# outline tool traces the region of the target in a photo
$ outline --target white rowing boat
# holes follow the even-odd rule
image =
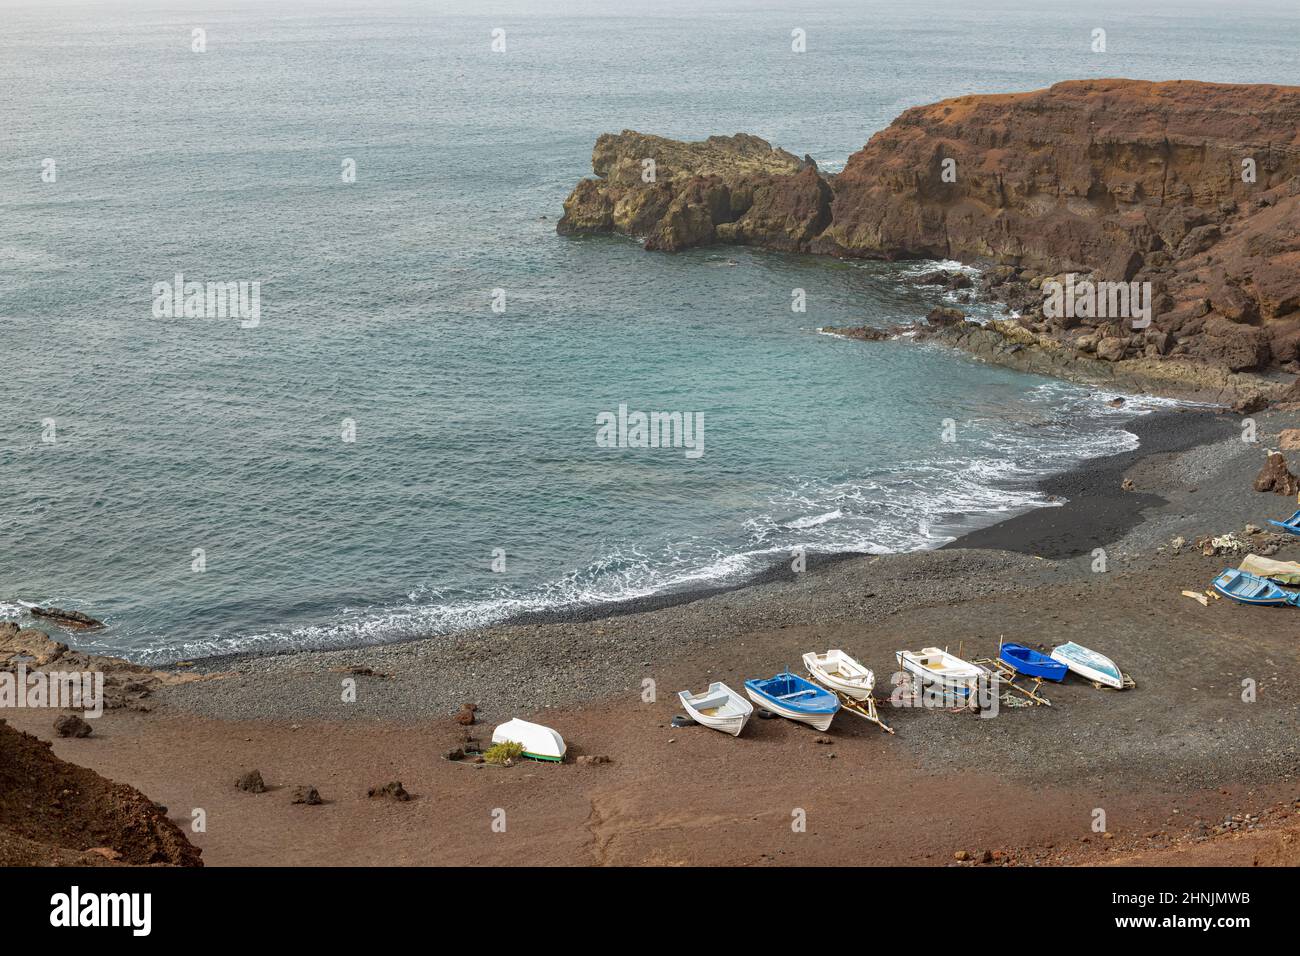
[[[1053,659],[1067,666],[1069,670],[1088,680],[1117,689],[1124,689],[1124,680],[1121,672],[1111,659],[1095,651],[1073,642],[1069,642],[1055,648],[1050,655]]]
[[[735,736],[739,736],[753,711],[753,704],[722,682],[713,682],[705,692],[693,695],[688,691],[679,692],[679,700],[691,718],[701,725]]]
[[[922,684],[933,684],[945,691],[963,697],[970,695],[981,678],[991,676],[985,668],[959,658],[939,648],[930,647],[917,651],[900,650],[896,654],[896,658],[903,669],[918,678]]]
[[[831,649],[824,653],[808,652],[803,655],[803,662],[808,672],[817,682],[854,700],[863,701],[873,693],[875,674],[841,649]]]
[[[522,746],[524,756],[539,760],[558,762],[562,761],[567,749],[565,742],[559,733],[548,727],[516,718],[495,727],[492,737],[492,743],[514,742]]]

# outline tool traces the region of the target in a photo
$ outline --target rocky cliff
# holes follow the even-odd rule
[[[908,110],[849,159],[843,172],[832,177],[753,136],[713,137],[703,143],[681,143],[628,131],[599,138],[592,162],[599,178],[582,181],[566,202],[559,233],[616,232],[645,238],[647,248],[673,251],[711,243],[745,243],[786,250],[871,258],[936,257],[986,264],[986,290],[1017,310],[1022,327],[1099,362],[1166,361],[1230,372],[1300,370],[1300,88],[1117,80],[1072,81],[1030,93],[962,97]],[[1143,330],[1113,318],[1044,315],[1042,285],[1071,271],[1081,279],[1150,283],[1153,323]]]

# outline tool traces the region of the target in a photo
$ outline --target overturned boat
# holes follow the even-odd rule
[[[495,727],[492,737],[492,744],[514,742],[523,747],[523,755],[536,760],[561,762],[568,748],[559,733],[548,727],[516,718]]]
[[[1069,642],[1055,648],[1051,655],[1052,659],[1064,664],[1070,671],[1093,682],[1118,689],[1123,689],[1125,685],[1124,677],[1119,669],[1111,659],[1100,653],[1073,642]]]

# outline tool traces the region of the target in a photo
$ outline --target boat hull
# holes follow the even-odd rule
[[[679,700],[693,721],[705,727],[738,737],[746,725],[753,711],[753,706],[724,683],[718,682],[711,685],[708,691],[701,695],[693,695],[686,691],[679,692]],[[723,705],[739,712],[722,715],[706,713],[711,707],[699,708],[696,704],[709,702],[710,698],[723,700]]]
[[[797,722],[805,723],[817,730],[822,731],[829,729],[837,712],[819,713],[809,713],[789,708],[766,696],[747,687],[746,691],[749,696],[759,708]]]
[[[1005,644],[999,651],[999,658],[1021,674],[1032,677],[1059,682],[1064,680],[1068,672],[1068,666],[1045,655],[1016,644]]]
[[[803,661],[806,669],[815,681],[855,701],[863,701],[871,696],[874,688],[874,675],[869,669],[861,668],[864,672],[864,678],[858,681],[849,680],[829,669],[828,663],[823,661],[816,653],[810,652],[803,655]]]
[[[1091,681],[1117,689],[1124,689],[1123,677],[1117,666],[1107,657],[1089,649],[1072,643],[1055,648],[1050,656],[1064,665],[1072,672]]]
[[[987,675],[987,671],[968,664],[966,668],[956,672],[946,672],[928,667],[914,656],[912,652],[898,651],[895,657],[902,669],[917,678],[922,684],[937,687],[949,694],[964,698],[973,695],[980,678]]]

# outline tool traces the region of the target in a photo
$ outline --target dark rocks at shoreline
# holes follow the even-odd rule
[[[48,619],[61,626],[76,629],[90,629],[104,627],[103,622],[77,611],[69,611],[58,608],[46,608],[30,607],[28,612],[36,617]]]
[[[103,675],[103,705],[105,709],[123,709],[144,712],[153,710],[152,693],[159,688],[196,679],[193,675],[158,671],[117,658],[70,649],[68,645],[51,639],[46,632],[30,628],[22,629],[14,622],[0,621],[0,671],[16,671],[21,664],[29,671],[42,670],[96,672]]]
[[[567,200],[558,233],[616,232],[645,238],[646,249],[672,251],[715,243],[752,244],[774,249],[861,258],[953,258],[990,263],[980,290],[1022,315],[1021,324],[1042,341],[1016,344],[1015,352],[1041,348],[1077,353],[1099,363],[1129,364],[1120,378],[1166,394],[1216,395],[1248,407],[1277,396],[1286,386],[1249,377],[1249,372],[1300,372],[1300,153],[1300,87],[1086,79],[1030,93],[966,96],[908,110],[849,159],[844,171],[832,177],[755,137],[740,135],[687,144],[629,131],[601,136],[592,157],[597,178],[582,181]],[[1044,314],[1044,284],[1064,281],[1070,272],[1089,282],[1143,283],[1153,324],[1135,329],[1129,318]],[[915,281],[966,289],[968,276],[936,269]],[[1238,175],[1242,156],[1254,161],[1253,176]],[[642,179],[647,158],[657,163],[654,182]]]

